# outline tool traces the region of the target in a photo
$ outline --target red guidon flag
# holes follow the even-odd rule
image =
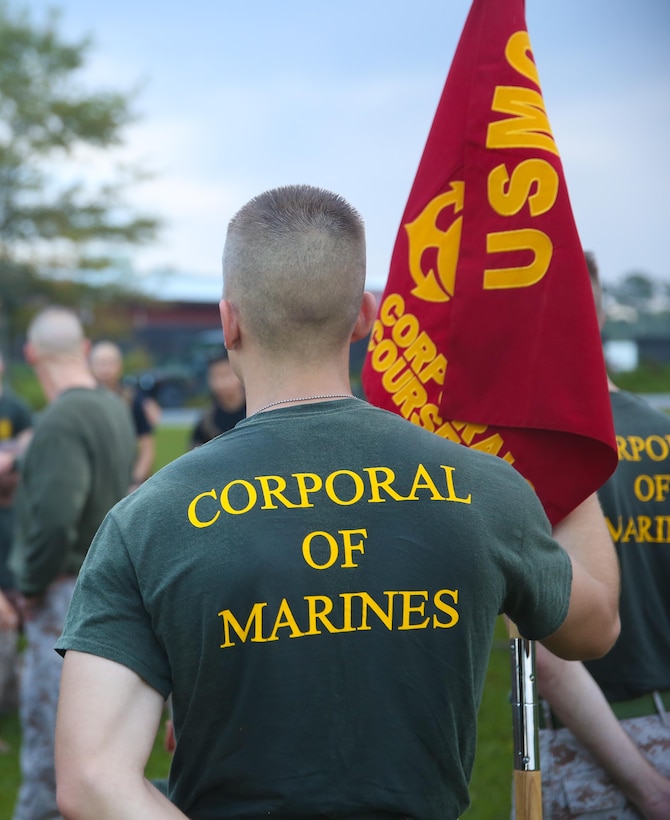
[[[556,523],[605,482],[616,466],[617,456],[603,356],[590,282],[568,195],[559,155],[547,115],[525,21],[524,0],[474,0],[467,20],[436,113],[397,236],[389,277],[372,333],[363,371],[363,384],[368,400],[446,438],[496,455],[511,463],[534,487],[552,523]]]

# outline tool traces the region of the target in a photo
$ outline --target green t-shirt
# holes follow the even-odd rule
[[[15,504],[16,521],[10,563],[19,590],[26,595],[39,595],[59,574],[77,574],[95,533],[106,513],[128,490],[136,449],[136,441],[129,412],[122,400],[104,388],[74,388],[64,392],[51,403],[39,419],[29,446],[21,462],[21,476]]]
[[[610,393],[619,455],[618,468],[598,493],[620,561],[622,585],[620,605],[621,629],[619,638],[608,654],[601,659],[586,664],[610,701],[624,700],[655,690],[670,690],[670,418],[634,395],[623,391]]]
[[[172,692],[177,745],[170,778],[170,797],[190,818],[343,817],[373,812],[417,818],[454,818],[468,806],[467,786],[475,752],[476,720],[496,617],[504,609],[528,638],[540,639],[556,631],[567,614],[571,582],[569,556],[550,538],[550,526],[534,493],[513,468],[493,456],[467,450],[361,401],[347,400],[279,409],[256,416],[167,466],[112,510],[99,531],[80,575],[64,633],[57,645],[102,656],[129,666],[164,696]]]

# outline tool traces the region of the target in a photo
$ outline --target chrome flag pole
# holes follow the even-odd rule
[[[514,794],[516,817],[520,820],[542,820],[542,790],[539,747],[538,705],[535,668],[535,643],[520,636],[514,625],[509,623],[511,664],[514,770]]]

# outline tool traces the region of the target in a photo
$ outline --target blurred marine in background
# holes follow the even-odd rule
[[[232,428],[246,416],[245,397],[243,386],[230,362],[225,348],[208,358],[207,381],[211,396],[211,403],[201,415],[191,435],[191,448],[201,445]]]
[[[77,315],[60,307],[49,307],[38,314],[29,325],[25,350],[26,361],[32,366],[49,405],[40,418],[21,463],[16,502],[16,524],[10,562],[14,575],[26,641],[20,696],[22,743],[20,758],[22,780],[14,816],[18,820],[59,817],[56,801],[53,748],[61,662],[53,649],[55,638],[60,632],[80,568],[95,533],[108,510],[127,493],[137,449],[130,412],[121,398],[98,386],[88,364],[89,345]]]
[[[641,816],[647,820],[670,819],[670,418],[635,395],[621,390],[610,380],[610,395],[620,460],[615,472],[598,493],[620,561],[622,585],[620,605],[621,633],[613,648],[603,658],[582,663],[564,661],[537,647],[538,688],[545,701],[546,728],[540,730],[544,816],[553,820],[602,817],[632,820]],[[596,258],[589,252],[586,257],[601,329],[605,320]]]

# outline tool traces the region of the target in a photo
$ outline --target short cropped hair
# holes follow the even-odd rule
[[[81,353],[84,334],[81,322],[78,317],[72,310],[58,306],[52,306],[44,309],[37,314],[30,323],[27,334],[28,341],[40,356],[55,358],[68,357]]]
[[[599,271],[595,256],[595,254],[591,251],[585,251],[584,255],[588,271],[592,282],[599,283]]]
[[[243,320],[254,337],[268,352],[310,355],[340,344],[350,336],[359,312],[365,284],[365,233],[362,218],[341,196],[322,189],[305,185],[291,185],[270,190],[255,197],[238,212],[229,223],[223,257],[224,296],[236,305]]]
[[[602,329],[605,319],[605,315],[602,294],[602,288],[599,276],[599,270],[594,252],[589,251],[585,251],[584,255],[591,282],[597,316],[599,324]]]

